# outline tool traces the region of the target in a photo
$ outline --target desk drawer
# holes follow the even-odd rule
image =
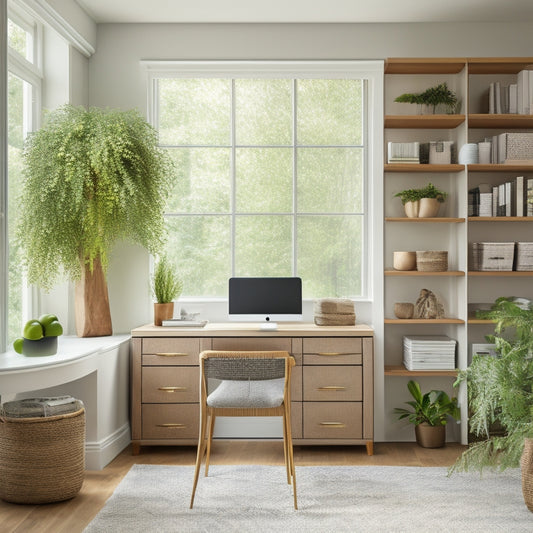
[[[304,365],[358,365],[362,364],[362,342],[360,338],[303,338],[303,353],[304,351],[303,361]]]
[[[303,434],[304,438],[315,439],[362,439],[362,402],[303,402]]]
[[[303,368],[303,401],[362,401],[362,366],[345,367],[333,366],[311,366]]]
[[[200,338],[144,338],[142,345],[142,365],[161,366],[184,365],[198,365],[200,349]]]
[[[278,338],[274,337],[270,338],[260,337],[250,337],[234,338],[221,337],[212,339],[212,350],[257,351],[265,350],[266,351],[286,351],[291,353],[292,345],[290,338]]]
[[[195,402],[199,402],[199,368],[195,367],[144,367],[142,373],[142,403],[166,403]]]
[[[197,439],[199,428],[199,404],[147,404],[142,406],[142,439]]]

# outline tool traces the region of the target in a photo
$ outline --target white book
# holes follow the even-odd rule
[[[495,84],[496,83],[492,82],[489,85],[489,99],[488,97],[489,106],[488,113],[490,114],[494,114],[495,112]]]
[[[505,216],[511,216],[512,214],[512,206],[513,202],[512,195],[512,184],[511,182],[507,182],[503,185],[505,185]]]
[[[519,176],[515,178],[515,186],[516,208],[516,216],[524,216],[524,206],[525,202],[524,189],[524,176]]]
[[[493,186],[492,191],[492,215],[493,217],[498,216],[498,190],[499,190],[498,186]]]
[[[525,114],[532,114],[533,108],[533,70],[528,70],[529,77],[528,92],[527,113]]]
[[[502,107],[501,102],[502,98],[501,93],[501,86],[500,82],[495,82],[495,110],[496,114],[501,114],[502,112]]]
[[[523,70],[518,73],[517,78],[517,110],[519,114],[529,114],[529,71]]]
[[[517,84],[510,84],[509,87],[509,111],[507,111],[511,114],[516,114],[517,112]]]

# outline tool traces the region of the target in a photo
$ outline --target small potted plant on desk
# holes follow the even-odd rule
[[[174,268],[169,262],[165,255],[159,258],[156,264],[153,277],[153,290],[156,301],[154,304],[154,325],[161,326],[163,321],[173,317],[174,309],[174,300],[180,297],[183,287],[183,283],[179,278]]]
[[[457,404],[457,399],[449,397],[444,391],[438,390],[432,390],[428,393],[422,394],[420,386],[417,381],[409,380],[407,387],[414,400],[405,402],[413,408],[413,411],[403,408],[395,408],[394,412],[397,414],[399,419],[407,418],[409,422],[415,425],[416,442],[421,446],[427,448],[436,448],[444,446],[445,442],[445,428],[449,416],[457,420],[460,416],[460,410]]]
[[[440,206],[446,199],[447,193],[438,189],[430,182],[426,187],[419,189],[407,189],[399,192],[394,196],[400,198],[404,207],[407,218],[426,218],[435,217],[438,213]]]

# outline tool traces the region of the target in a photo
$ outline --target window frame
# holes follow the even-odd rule
[[[355,297],[353,301],[372,301],[374,297],[374,279],[376,275],[372,267],[376,258],[381,257],[381,251],[375,251],[370,244],[375,241],[374,237],[379,229],[379,224],[371,208],[375,199],[382,197],[383,141],[383,93],[384,71],[383,61],[369,60],[282,61],[158,61],[148,60],[140,62],[147,75],[147,120],[158,130],[158,78],[231,78],[266,79],[270,78],[301,79],[362,79],[365,103],[363,113],[363,203],[362,207],[363,235],[362,252],[365,258],[361,265],[362,290],[360,297]],[[184,299],[193,302],[221,301],[225,298],[198,298]]]

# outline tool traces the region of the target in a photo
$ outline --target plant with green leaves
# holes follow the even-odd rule
[[[414,202],[418,201],[423,198],[432,198],[437,199],[440,203],[444,202],[447,197],[447,193],[438,189],[430,182],[426,187],[417,189],[408,189],[398,192],[394,197],[399,197],[404,205],[408,202]]]
[[[420,424],[425,423],[431,426],[443,426],[447,424],[449,416],[457,420],[460,416],[460,410],[455,397],[451,398],[443,390],[431,390],[423,395],[419,383],[411,379],[406,386],[414,400],[406,402],[413,410],[402,408],[395,408],[394,412],[398,417],[399,420],[407,418],[407,420],[415,426]]]
[[[454,113],[458,103],[457,95],[448,88],[447,84],[445,82],[434,87],[430,87],[425,91],[421,93],[405,93],[399,96],[395,100],[395,102],[428,105],[432,106],[434,114],[438,105],[443,105],[447,107],[449,112]]]
[[[171,303],[181,295],[183,288],[183,282],[179,277],[173,265],[171,264],[166,256],[163,256],[158,259],[155,266],[153,278],[153,290],[157,303]]]
[[[111,247],[118,240],[130,241],[141,245],[156,254],[165,240],[164,207],[170,189],[172,164],[168,156],[157,147],[157,133],[136,110],[126,111],[80,107],[65,105],[49,113],[42,128],[29,136],[24,148],[24,179],[20,200],[21,217],[17,229],[29,281],[49,290],[63,273],[71,280],[98,280],[99,285],[105,284],[105,292],[98,299],[107,300],[105,273]],[[92,290],[83,290],[89,296]]]
[[[519,466],[525,438],[533,436],[533,309],[518,305],[510,298],[498,298],[490,311],[480,312],[480,317],[496,321],[495,334],[487,336],[487,341],[496,345],[497,357],[474,354],[471,366],[459,373],[456,384],[467,383],[470,412],[470,431],[482,440],[473,443],[460,457],[450,471],[481,470],[486,467],[503,469]],[[491,435],[490,428],[494,423],[499,423],[504,431],[503,435]]]

